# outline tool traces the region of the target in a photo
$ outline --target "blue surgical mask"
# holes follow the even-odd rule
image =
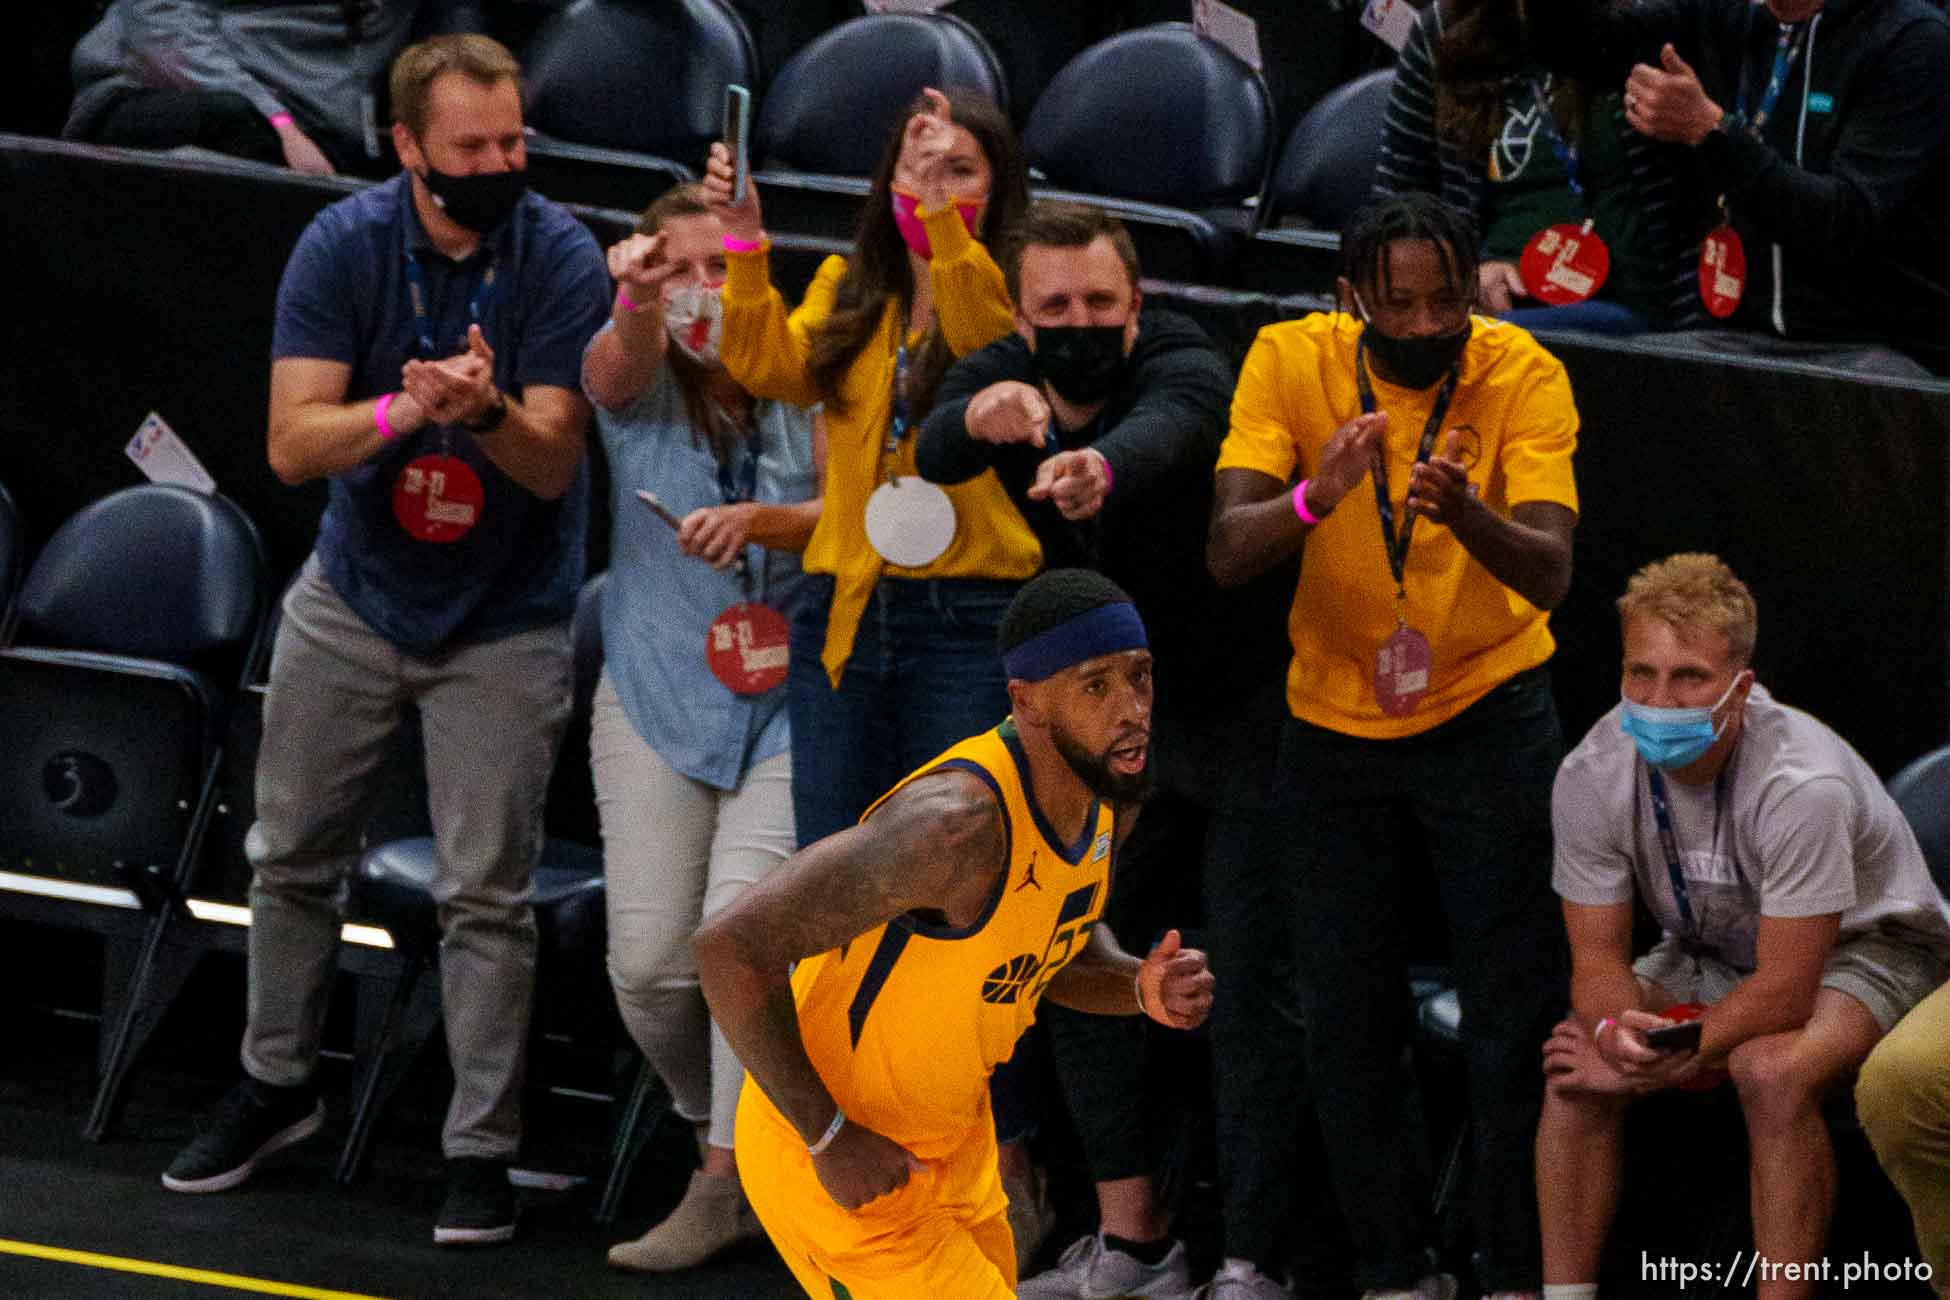
[[[1688,708],[1668,708],[1643,705],[1623,698],[1619,728],[1632,739],[1641,757],[1651,766],[1664,770],[1684,768],[1699,760],[1723,733],[1727,719],[1722,719],[1716,726],[1714,717],[1740,682],[1742,674],[1736,676],[1722,696],[1711,706]]]

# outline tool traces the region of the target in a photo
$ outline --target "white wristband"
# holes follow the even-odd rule
[[[807,1147],[808,1155],[818,1156],[828,1149],[845,1124],[847,1118],[843,1110],[836,1108],[836,1113],[821,1137]]]

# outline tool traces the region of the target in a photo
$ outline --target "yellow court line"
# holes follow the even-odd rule
[[[0,1254],[12,1254],[111,1270],[148,1275],[265,1294],[300,1298],[304,1300],[382,1300],[369,1295],[282,1283],[214,1271],[197,1269],[10,1240],[0,1238]]]

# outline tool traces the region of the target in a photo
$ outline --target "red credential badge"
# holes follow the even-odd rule
[[[427,455],[416,458],[403,468],[395,484],[392,507],[401,526],[415,539],[431,543],[450,543],[461,539],[478,524],[484,503],[484,492],[480,478],[462,459],[447,455]]]
[[[742,601],[726,609],[707,629],[706,650],[708,664],[713,675],[732,692],[746,696],[763,694],[785,683],[789,653],[789,625],[777,611],[762,603]]]
[[[1747,266],[1742,238],[1730,225],[1723,224],[1709,233],[1702,242],[1698,272],[1700,296],[1707,311],[1716,318],[1724,319],[1734,313],[1742,298],[1747,277]]]
[[[1581,224],[1561,223],[1545,228],[1532,237],[1520,258],[1519,274],[1531,296],[1550,306],[1563,306],[1588,300],[1602,287],[1608,275],[1610,262],[1608,246],[1592,229],[1592,221]]]
[[[1376,655],[1375,692],[1377,702],[1383,713],[1391,717],[1402,717],[1412,713],[1427,690],[1433,661],[1432,650],[1425,636],[1413,628],[1402,623],[1382,646]]]

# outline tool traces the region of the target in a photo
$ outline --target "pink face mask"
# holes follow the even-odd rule
[[[901,189],[892,189],[891,194],[893,215],[903,240],[912,252],[924,259],[932,257],[931,243],[924,224],[918,214],[920,203],[919,196]],[[982,207],[980,203],[957,199],[955,203],[962,219],[971,236],[975,235]]]

